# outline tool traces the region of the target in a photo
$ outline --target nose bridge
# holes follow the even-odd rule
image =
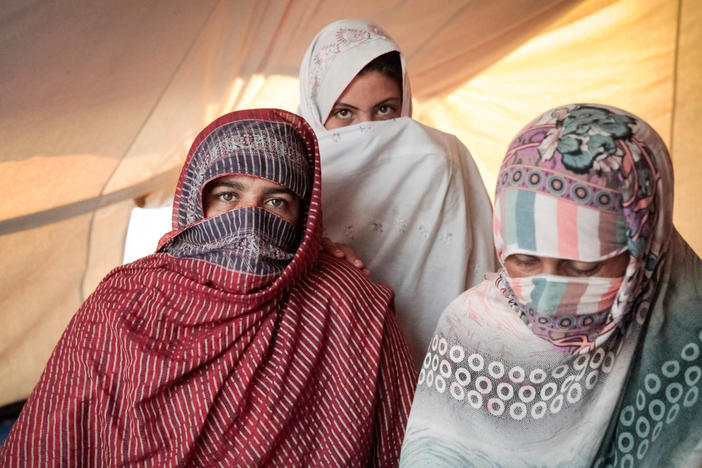
[[[262,198],[258,194],[253,191],[246,191],[240,195],[238,206],[237,208],[262,207]]]
[[[551,258],[542,258],[541,261],[542,269],[541,273],[543,274],[558,275],[558,260]]]
[[[359,111],[360,117],[359,122],[373,122],[378,119],[375,118],[377,117],[373,111],[373,109],[364,109],[366,110]]]

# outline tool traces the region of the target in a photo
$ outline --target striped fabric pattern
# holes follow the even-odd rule
[[[196,258],[219,265],[229,270],[246,273],[270,279],[280,274],[293,257],[299,241],[298,228],[275,215],[256,207],[252,207],[231,211],[196,224],[184,230],[170,242],[163,246],[161,250],[177,257]]]
[[[227,262],[224,256],[175,256],[162,251],[112,271],[79,309],[58,343],[43,374],[0,453],[0,467],[37,466],[396,466],[416,377],[407,345],[392,312],[392,290],[370,282],[357,268],[320,251],[321,227],[319,158],[313,133],[300,117],[278,110],[238,111],[221,117],[202,132],[209,133],[221,125],[252,118],[290,123],[309,145],[307,153],[314,176],[305,203],[305,216],[298,246],[282,272],[274,275],[251,273]],[[232,212],[173,231],[162,240],[164,249],[183,241],[208,243],[222,219],[231,221],[239,215]],[[182,195],[183,176],[177,192]]]
[[[580,281],[576,278],[565,282],[549,281],[548,276],[536,277],[531,281],[522,281],[518,278],[510,278],[510,285],[517,297],[523,298],[537,309],[545,309],[554,303],[557,307],[549,311],[551,316],[555,319],[572,316],[596,314],[605,309],[602,304],[588,299],[588,297],[596,298],[601,297],[603,303],[611,303],[611,299],[615,296],[621,284],[621,278],[606,278],[598,279],[601,283],[606,283],[606,294],[600,294],[601,286],[592,280]],[[569,301],[563,301],[566,297]]]
[[[182,228],[202,218],[202,190],[205,184],[216,177],[228,174],[246,174],[270,180],[286,187],[303,199],[309,192],[310,171],[314,161],[308,161],[307,155],[314,154],[309,136],[305,136],[297,131],[293,123],[287,122],[272,122],[253,114],[245,120],[230,122],[215,121],[214,126],[206,129],[195,142],[185,163],[185,169],[182,174],[174,205],[178,207],[174,212],[176,227]]]
[[[537,253],[542,256],[557,258],[577,259],[583,261],[595,261],[620,252],[626,245],[626,220],[621,214],[577,204],[569,200],[548,194],[514,188],[506,188],[502,193],[502,200],[498,208],[502,211],[500,216],[502,232],[500,234],[505,250],[513,253],[518,252]]]
[[[522,177],[537,168],[563,190],[565,177],[579,181],[581,201],[573,200],[570,192],[564,197],[573,211],[592,208],[589,194],[616,190],[621,196],[618,209],[627,220],[628,268],[622,279],[569,277],[542,274],[513,279],[499,272],[455,299],[442,314],[422,365],[400,461],[402,467],[459,466],[635,467],[642,468],[702,466],[702,321],[702,263],[672,226],[673,177],[669,154],[655,130],[639,118],[623,110],[595,104],[573,104],[546,111],[519,132],[510,146],[495,199],[495,237],[502,260],[510,252],[503,246],[534,239],[529,233],[545,227],[556,233],[562,223],[552,210],[550,220],[536,218],[525,228],[508,226],[520,221],[518,210],[499,207],[516,190],[524,191],[526,203],[518,196],[509,203],[529,210],[549,188],[534,178],[544,190],[525,187]],[[599,234],[592,235],[593,251],[602,252]],[[522,166],[518,183],[508,180]],[[602,303],[615,295],[611,308]],[[570,247],[581,252],[579,240]],[[598,315],[587,314],[593,310],[604,310]],[[587,300],[601,295],[603,301]],[[558,304],[549,311],[545,304]]]
[[[77,313],[63,337],[2,451],[1,466],[262,466],[395,466],[415,381],[406,344],[388,307],[392,293],[386,288],[369,284],[355,268],[323,254],[311,272],[292,289],[285,305],[274,299],[247,305],[237,294],[206,284],[217,283],[222,270],[204,262],[156,254],[113,271]]]

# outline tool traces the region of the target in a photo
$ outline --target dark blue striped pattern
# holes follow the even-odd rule
[[[229,174],[241,174],[259,177],[281,184],[303,199],[309,194],[311,188],[312,170],[307,154],[306,145],[294,126],[286,122],[276,122],[254,119],[248,119],[225,124],[216,128],[200,143],[192,157],[183,181],[183,186],[177,218],[181,228],[203,218],[202,191],[206,183],[218,177]]]
[[[252,207],[231,211],[190,226],[163,247],[162,251],[181,258],[185,257],[203,260],[233,271],[264,276],[280,274],[293,257],[299,242],[299,228],[260,208]]]

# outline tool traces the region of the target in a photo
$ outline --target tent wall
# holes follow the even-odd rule
[[[676,175],[674,221],[678,229],[698,253],[702,251],[701,211],[693,187],[702,175],[702,161],[697,156],[701,141],[699,121],[694,117],[702,111],[700,74],[702,70],[702,33],[699,28],[702,4],[693,1],[673,2],[666,0],[631,1],[615,2],[592,1],[579,4],[545,30],[447,95],[424,103],[420,108],[418,118],[434,126],[456,134],[466,143],[478,160],[488,190],[493,190],[502,155],[512,135],[542,111],[569,102],[597,102],[617,106],[639,115],[658,131],[670,149]]]
[[[674,99],[672,104],[671,129],[669,140],[675,171],[675,196],[674,223],[698,254],[702,256],[702,208],[697,197],[697,188],[702,176],[702,159],[700,155],[702,144],[702,126],[699,119],[702,114],[702,26],[702,2],[691,0],[680,1],[676,54],[676,66],[674,72]]]
[[[120,262],[128,215],[132,206],[158,206],[172,193],[179,167],[195,134],[214,117],[236,108],[279,107],[295,111],[298,99],[297,71],[304,51],[317,31],[331,21],[345,17],[363,17],[381,24],[401,44],[407,57],[418,119],[459,136],[473,152],[490,192],[501,157],[513,133],[546,107],[577,101],[605,102],[631,110],[652,123],[672,149],[677,176],[675,222],[699,253],[702,249],[702,228],[692,186],[702,174],[702,163],[695,155],[700,143],[699,126],[702,37],[699,28],[702,6],[696,1],[605,0],[479,0],[356,2],[280,0],[153,0],[46,2],[8,1],[0,13],[0,201],[0,251],[4,273],[0,277],[0,405],[27,397],[69,318],[102,277]]]

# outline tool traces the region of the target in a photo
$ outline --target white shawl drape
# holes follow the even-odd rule
[[[469,151],[456,137],[423,125],[411,119],[411,93],[403,59],[402,118],[387,121],[369,122],[327,131],[323,125],[336,100],[356,74],[371,60],[390,51],[399,51],[398,45],[377,26],[361,20],[341,20],[328,25],[315,37],[303,60],[300,73],[301,113],[314,128],[319,140],[322,166],[324,224],[326,233],[332,240],[350,245],[368,266],[374,279],[390,285],[396,293],[395,304],[397,313],[417,363],[421,362],[440,312],[460,292],[481,281],[485,272],[494,270],[495,265],[491,225],[492,208],[478,170]]]
[[[373,278],[391,286],[396,293],[395,304],[399,320],[408,338],[417,362],[424,354],[441,311],[456,296],[467,287],[481,281],[485,272],[494,268],[493,244],[490,224],[491,206],[478,171],[468,150],[456,137],[425,126],[409,118],[400,118],[394,120],[353,125],[319,135],[320,152],[322,156],[323,204],[325,234],[335,241],[349,244],[364,261],[370,270]]]

